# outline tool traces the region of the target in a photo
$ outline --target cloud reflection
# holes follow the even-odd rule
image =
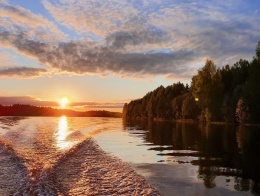
[[[60,117],[57,131],[55,135],[56,141],[56,146],[61,150],[65,150],[70,148],[76,143],[75,141],[71,141],[68,139],[67,138],[71,133],[71,132],[68,127],[67,117],[65,116],[61,116],[63,117]]]

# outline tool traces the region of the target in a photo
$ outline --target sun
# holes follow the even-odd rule
[[[65,108],[67,105],[69,101],[68,102],[68,98],[64,97],[65,98],[62,98],[59,102],[61,108]]]

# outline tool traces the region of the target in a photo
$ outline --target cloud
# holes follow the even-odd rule
[[[110,48],[115,50],[120,49],[126,49],[126,46],[136,46],[140,47],[140,45],[151,45],[151,46],[165,43],[169,41],[169,38],[166,33],[159,29],[154,28],[150,28],[150,29],[143,30],[129,31],[119,31],[109,35],[106,38],[106,42],[107,46],[112,47]]]
[[[40,63],[45,65],[59,73],[67,72],[71,74],[94,74],[103,76],[113,74],[124,77],[142,77],[160,75],[168,77],[189,78],[196,73],[197,67],[203,65],[206,58],[211,58],[217,65],[221,66],[227,63],[231,64],[242,58],[250,59],[254,54],[255,46],[260,39],[259,12],[254,12],[254,7],[249,5],[243,0],[234,0],[222,2],[214,0],[209,2],[205,0],[191,1],[168,0],[164,1],[152,0],[109,0],[102,2],[94,0],[85,1],[65,0],[50,1],[44,0],[44,6],[58,23],[77,31],[78,34],[84,35],[85,39],[62,40],[62,32],[50,21],[39,15],[35,15],[23,8],[5,3],[0,16],[3,22],[0,28],[0,42],[6,47],[10,47],[24,55],[37,59]],[[53,35],[57,39],[51,39]],[[236,7],[232,6],[236,2]]]
[[[184,51],[189,51],[197,54],[197,61],[191,62],[191,58],[184,59],[181,66],[188,66],[188,69],[199,62],[204,64],[203,60],[207,58],[212,58],[220,64],[231,63],[241,58],[251,58],[256,44],[260,38],[259,34],[260,28],[257,23],[260,17],[258,12],[251,13],[254,8],[249,6],[246,2],[242,0],[236,1],[234,0],[222,2],[214,0],[209,2],[205,0],[195,1],[170,1],[142,0],[138,1],[134,0],[122,1],[121,2],[110,0],[105,3],[100,3],[94,0],[82,3],[75,3],[75,1],[66,1],[66,3],[59,1],[52,3],[45,1],[45,5],[56,20],[67,26],[82,31],[84,29],[104,38],[107,45],[116,50],[121,50],[130,51],[129,56],[133,57],[132,50],[147,53],[150,47],[160,49],[167,48],[175,52]],[[164,72],[166,66],[161,64],[158,68]],[[65,10],[69,10],[70,14],[66,16]],[[173,60],[173,71],[176,64]],[[119,54],[119,62],[123,57]],[[143,55],[146,60],[148,55]],[[234,3],[236,3],[237,7],[233,7]],[[144,59],[142,62],[147,63]],[[165,55],[166,59],[169,56]]]
[[[31,78],[41,76],[42,74],[47,72],[47,70],[43,69],[36,68],[22,67],[1,67],[0,70],[0,77],[6,77],[23,78]]]
[[[20,52],[24,54],[38,59],[40,63],[47,65],[61,72],[68,72],[78,74],[96,74],[101,75],[107,73],[114,73],[122,76],[143,77],[144,75],[167,74],[171,73],[174,74],[182,74],[183,70],[187,71],[191,68],[180,66],[193,60],[197,56],[194,52],[185,50],[175,51],[167,51],[163,50],[159,51],[151,51],[147,53],[126,53],[114,50],[107,47],[98,46],[90,42],[75,41],[60,43],[57,46],[49,43],[42,43],[27,39],[25,35],[16,35],[0,32],[0,39],[7,44]]]
[[[216,22],[212,25],[213,24],[206,24],[200,25],[203,30],[199,35],[194,36],[193,41],[194,50],[199,51],[201,55],[206,56],[215,60],[217,64],[223,65],[226,63],[233,63],[241,58],[252,59],[257,41],[260,40],[260,35],[253,32],[260,32],[260,28],[256,25],[239,21],[233,21],[231,22],[226,22],[224,23]]]
[[[17,61],[13,60],[16,58],[16,54],[12,54],[9,52],[0,49],[1,53],[2,51],[4,52],[0,54],[0,78],[32,78],[41,76],[48,73],[49,71],[40,67],[38,68],[34,67],[18,65],[21,63],[17,63]]]
[[[192,51],[196,51],[200,59],[212,58],[220,67],[227,63],[232,64],[241,58],[251,59],[254,54],[255,47],[260,38],[260,26],[257,24],[260,18],[260,14],[254,11],[254,7],[242,0],[238,1],[205,1],[201,0],[192,3],[190,2],[178,2],[176,5],[168,6],[162,9],[157,13],[153,13],[151,17],[150,23],[162,29],[172,37],[174,41],[172,44],[175,49],[184,48],[188,48]],[[236,3],[236,8],[231,4]]]
[[[48,41],[64,39],[65,37],[64,33],[63,33],[51,22],[45,18],[43,16],[34,14],[22,7],[3,2],[0,2],[0,19],[1,23],[0,28],[1,29],[7,30],[14,33],[26,32],[26,34],[31,36],[32,38],[37,39]]]
[[[28,96],[12,96],[8,97],[0,97],[0,104],[2,105],[6,105],[21,104],[39,106],[58,106],[60,105],[56,102],[48,101],[42,101],[32,97]]]
[[[81,1],[59,1],[54,2],[45,0],[44,5],[57,21],[66,26],[74,29],[81,32],[91,32],[99,36],[103,37],[120,29],[125,22],[129,20],[129,16],[136,14],[136,10],[132,8],[131,4],[126,1],[108,0],[100,2],[95,0]]]

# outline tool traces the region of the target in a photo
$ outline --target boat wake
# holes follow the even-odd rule
[[[29,172],[27,168],[24,164],[24,161],[17,156],[11,146],[10,146],[3,142],[0,142],[0,195],[14,195],[18,192],[24,192],[23,187],[26,187],[29,183]]]
[[[0,182],[1,184],[0,195],[159,195],[156,189],[155,189],[148,184],[143,177],[137,174],[129,165],[114,157],[104,152],[93,139],[89,138],[75,146],[65,153],[58,160],[52,167],[43,169],[38,171],[31,170],[26,167],[23,159],[19,158],[11,147],[2,143],[0,147],[1,158],[0,163],[1,174]]]

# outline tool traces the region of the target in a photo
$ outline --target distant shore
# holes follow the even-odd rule
[[[122,117],[122,113],[118,112],[114,112],[103,110],[99,110],[83,111],[85,112],[65,109],[57,109],[49,107],[39,107],[30,105],[14,104],[16,105],[6,106],[0,105],[0,116],[49,116],[53,117],[57,116],[78,117],[109,117],[120,118]]]

